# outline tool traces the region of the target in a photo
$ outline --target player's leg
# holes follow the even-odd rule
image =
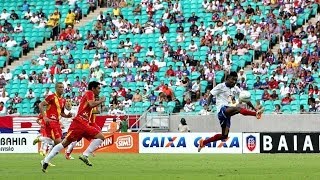
[[[73,160],[74,159],[71,155],[72,152],[78,141],[73,141],[75,142],[70,143],[68,147],[67,148],[67,149],[65,153],[65,158],[69,160]]]
[[[66,137],[62,142],[54,146],[54,147],[51,151],[44,159],[41,163],[42,163],[42,171],[45,172],[46,172],[48,166],[50,161],[63,149],[69,145],[72,142],[81,138],[84,132],[82,129],[82,124],[78,123],[77,121],[73,121],[73,123],[71,124]]]
[[[91,166],[92,166],[92,164],[89,160],[88,158],[90,154],[92,154],[99,146],[103,141],[105,139],[103,134],[97,128],[90,126],[88,126],[86,131],[85,138],[93,139],[86,150],[83,152],[82,156],[79,156],[79,159],[83,161],[86,165]]]
[[[261,118],[262,110],[257,111],[257,112],[255,111],[240,107],[225,107],[225,110],[223,111],[223,115],[227,117],[230,117],[240,113],[241,114],[245,116],[255,116],[259,119]]]

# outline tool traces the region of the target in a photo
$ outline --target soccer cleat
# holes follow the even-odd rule
[[[201,139],[200,138],[198,148],[198,152],[202,151],[201,150],[204,146],[203,141],[205,140]]]
[[[42,159],[41,164],[42,168],[42,172],[46,173],[47,171],[47,169],[49,165],[48,163],[45,163]]]
[[[81,155],[80,157],[79,155],[79,159],[85,163],[85,164],[89,166],[93,166],[93,164],[89,161],[88,157],[87,157],[83,155]]]
[[[262,109],[258,110],[256,113],[256,117],[259,121],[260,118],[261,120],[262,114],[264,111],[263,107]]]
[[[74,160],[74,158],[70,155],[66,153],[65,156],[66,159],[69,160]]]
[[[40,142],[40,138],[39,140],[40,136],[38,136],[35,140],[34,138],[33,145],[35,145]]]
[[[57,166],[49,162],[48,164],[50,167],[54,167]]]
[[[42,151],[41,151],[38,153],[42,156],[46,156],[46,153]]]

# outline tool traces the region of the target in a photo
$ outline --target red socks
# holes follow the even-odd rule
[[[214,142],[222,139],[222,134],[218,134],[214,135],[214,136],[207,139],[203,141],[203,145],[205,146],[207,144],[211,142]]]
[[[245,116],[256,116],[256,112],[254,111],[253,111],[243,108],[240,109],[240,114],[244,115]]]

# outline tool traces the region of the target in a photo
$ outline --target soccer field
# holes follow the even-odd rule
[[[40,161],[42,158],[37,154],[0,154],[0,160],[1,164],[0,169],[1,174],[0,179],[28,179],[32,180],[37,179],[76,179],[131,179],[129,180],[138,179],[150,180],[159,179],[178,179],[182,180],[187,179],[257,179],[300,179],[319,179],[320,175],[319,166],[319,154],[251,154],[243,155],[207,154],[98,154],[90,159],[94,163],[94,167],[88,167],[79,160],[65,160],[61,153],[56,157],[53,162],[57,167],[49,167],[47,174],[41,171]],[[73,157],[78,157],[76,153]]]

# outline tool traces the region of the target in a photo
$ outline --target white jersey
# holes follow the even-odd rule
[[[61,122],[63,126],[62,131],[64,133],[66,133],[68,130],[72,121],[72,118],[67,118],[61,117]],[[70,113],[72,113],[73,118],[76,115],[77,111],[78,108],[76,107],[72,107],[71,110],[64,109],[64,112],[67,116]]]
[[[216,86],[210,91],[211,94],[216,97],[216,101],[217,111],[218,113],[222,107],[224,106],[228,106],[232,103],[231,102],[232,97],[238,97],[240,92],[241,91],[239,87],[235,86],[232,88],[227,87],[225,83],[221,83]]]

